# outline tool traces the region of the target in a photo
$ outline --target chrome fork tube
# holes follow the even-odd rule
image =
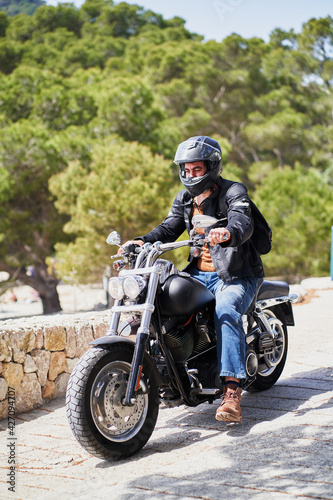
[[[120,319],[120,312],[113,312],[111,316],[110,321],[109,327],[107,331],[106,335],[117,335],[119,321]],[[120,306],[122,301],[121,300],[117,300],[114,302],[114,306]]]
[[[141,323],[137,333],[136,341],[128,383],[125,396],[123,403],[125,405],[131,405],[135,403],[134,394],[139,386],[144,357],[150,330],[150,325],[152,313],[154,309],[154,305],[158,283],[159,277],[159,273],[157,269],[151,273],[149,281],[146,302],[147,308],[143,311]]]

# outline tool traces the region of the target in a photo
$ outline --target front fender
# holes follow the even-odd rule
[[[132,346],[134,354],[135,342],[129,338],[116,335],[109,335],[111,336],[106,336],[96,339],[89,343],[89,345],[97,346],[98,345],[109,346],[116,343],[126,343]],[[150,368],[151,373],[153,374],[156,379],[159,386],[161,386],[162,382],[161,378],[154,361],[147,351],[145,353],[145,360]]]
[[[120,343],[126,343],[132,345],[133,347],[135,346],[135,342],[129,338],[116,335],[112,335],[101,337],[97,339],[96,339],[89,343],[89,345],[105,345],[122,342]]]

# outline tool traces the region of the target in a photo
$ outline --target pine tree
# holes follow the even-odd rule
[[[44,0],[0,0],[0,11],[4,11],[10,16],[14,16],[21,13],[24,13],[32,16],[36,9],[46,3]]]

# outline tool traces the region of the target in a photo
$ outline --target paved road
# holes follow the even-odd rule
[[[145,448],[135,458],[115,463],[108,463],[92,457],[79,446],[72,435],[67,424],[63,400],[58,400],[43,408],[17,417],[16,439],[14,449],[19,466],[15,473],[15,492],[8,491],[7,477],[10,448],[2,445],[0,449],[0,499],[73,499],[143,500],[147,498],[151,500],[208,499],[333,499],[333,355],[333,290],[319,290],[310,303],[294,307],[297,326],[289,329],[290,343],[288,362],[283,374],[276,386],[258,396],[244,392],[242,400],[243,421],[241,425],[228,425],[215,421],[214,414],[219,403],[202,405],[196,408],[161,409],[156,430]],[[6,420],[2,424],[1,443],[11,443]]]

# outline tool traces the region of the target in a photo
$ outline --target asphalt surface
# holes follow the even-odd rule
[[[63,399],[54,401],[47,406],[16,417],[14,436],[10,436],[7,420],[1,421],[0,476],[0,499],[93,499],[123,500],[164,499],[168,500],[191,499],[333,499],[333,288],[326,290],[318,290],[308,303],[294,305],[296,327],[289,327],[289,353],[285,370],[276,385],[268,391],[255,394],[244,392],[242,398],[243,423],[239,425],[226,424],[216,421],[214,417],[219,401],[211,405],[203,404],[195,408],[180,407],[171,409],[161,408],[155,431],[145,447],[134,457],[125,461],[110,463],[93,457],[83,450],[73,437],[67,423]],[[8,462],[12,457],[17,461],[12,476],[15,491],[10,491]]]

